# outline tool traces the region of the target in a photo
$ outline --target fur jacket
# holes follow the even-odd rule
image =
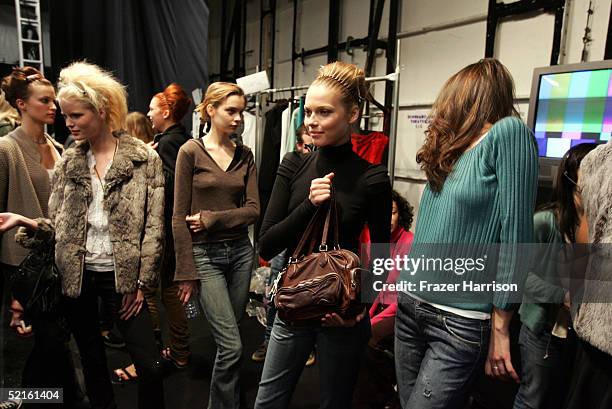
[[[583,293],[580,298],[584,301],[578,305],[578,311],[574,319],[574,327],[579,337],[606,353],[612,356],[612,200],[612,142],[608,142],[589,153],[581,162],[579,184],[582,190],[582,199],[588,223],[589,237],[592,252],[587,269]]]
[[[119,138],[119,144],[112,164],[105,177],[104,197],[103,206],[108,212],[109,231],[115,265],[115,279],[116,291],[122,294],[131,293],[137,289],[139,280],[144,285],[155,285],[158,279],[160,259],[163,245],[164,201],[164,177],[161,159],[151,148],[125,133],[114,135]],[[87,162],[89,143],[85,141],[68,150],[56,165],[49,202],[49,219],[37,219],[39,228],[33,233],[21,227],[16,238],[23,246],[32,248],[46,241],[55,240],[55,250],[56,264],[61,274],[63,293],[71,298],[80,296],[86,248],[88,206],[92,199],[91,177]]]

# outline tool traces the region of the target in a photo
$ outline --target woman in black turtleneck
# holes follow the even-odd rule
[[[190,139],[190,135],[180,122],[186,114],[191,104],[191,100],[179,84],[173,83],[152,98],[148,115],[152,123],[154,130],[159,132],[154,137],[154,146],[163,163],[165,182],[165,204],[164,211],[165,245],[160,274],[161,288],[161,299],[166,309],[170,336],[169,346],[162,351],[162,356],[179,368],[186,366],[190,355],[189,346],[189,333],[184,308],[178,297],[178,284],[174,281],[175,261],[174,242],[172,232],[172,219],[174,204],[174,190],[175,168],[178,152],[181,146]],[[155,328],[159,330],[159,313],[155,294],[157,289],[145,292]]]
[[[180,122],[186,114],[192,102],[180,85],[172,83],[161,92],[156,94],[151,101],[147,115],[151,122],[154,131],[158,132],[154,137],[153,146],[162,160],[165,183],[164,194],[165,198],[164,215],[165,244],[160,271],[161,299],[166,309],[170,336],[169,346],[162,350],[162,357],[178,369],[186,367],[190,356],[189,343],[189,331],[184,308],[178,297],[178,285],[174,281],[175,263],[174,242],[172,232],[172,220],[174,197],[175,166],[179,149],[190,137],[186,129]],[[143,289],[153,324],[157,340],[161,344],[161,336],[159,310],[157,299],[158,287]],[[115,370],[116,381],[120,382],[129,380],[137,376],[135,366],[131,365],[125,368]]]
[[[288,254],[292,253],[316,209],[330,198],[330,188],[333,183],[339,210],[339,239],[341,247],[359,253],[359,236],[365,224],[369,227],[372,243],[388,243],[390,239],[391,188],[386,169],[379,165],[371,165],[353,153],[350,139],[351,125],[358,120],[359,107],[366,92],[364,72],[351,64],[336,62],[322,67],[317,78],[307,92],[304,123],[318,150],[307,156],[291,153],[286,155],[279,168],[272,194],[261,229],[260,256],[269,259],[287,247]],[[255,408],[288,408],[293,391],[309,354],[316,343],[320,374],[320,408],[349,409],[359,366],[370,332],[370,324],[364,307],[364,311],[354,319],[346,320],[335,314],[327,315],[318,326],[292,326],[276,317],[269,344],[256,401]]]

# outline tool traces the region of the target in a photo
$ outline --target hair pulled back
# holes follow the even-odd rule
[[[83,61],[73,63],[61,70],[58,82],[58,101],[71,100],[81,102],[97,113],[104,111],[106,115],[106,121],[112,131],[123,129],[127,112],[127,94],[124,86],[109,72],[96,65]]]
[[[171,119],[175,122],[180,122],[186,114],[192,101],[181,86],[176,83],[171,83],[162,92],[158,93],[154,96],[165,108],[169,110]]]
[[[322,85],[338,92],[345,107],[349,111],[354,107],[360,107],[364,100],[367,98],[368,92],[366,85],[364,71],[353,64],[347,63],[340,61],[336,61],[323,66],[319,69],[318,74],[312,85]]]
[[[30,85],[43,85],[52,86],[51,82],[45,78],[40,71],[33,67],[26,66],[21,68],[19,67],[14,68],[11,73],[2,79],[1,87],[4,92],[6,101],[14,108],[18,110],[17,103],[17,99],[26,100],[30,95],[31,90]]]
[[[202,102],[198,104],[195,110],[200,114],[202,122],[208,122],[210,118],[206,110],[207,105],[212,105],[215,109],[224,102],[228,97],[235,95],[243,97],[246,104],[246,98],[243,90],[237,84],[225,82],[214,82],[208,87],[204,98]]]

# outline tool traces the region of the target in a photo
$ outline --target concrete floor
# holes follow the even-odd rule
[[[164,385],[166,409],[205,409],[208,401],[208,392],[215,351],[215,345],[204,317],[200,316],[190,321],[192,360],[190,367],[180,371],[173,371],[166,376]],[[263,364],[251,361],[250,356],[262,341],[264,329],[255,318],[246,317],[242,324],[243,352],[243,364],[241,380],[242,392],[242,407],[252,408],[255,398]],[[3,340],[4,360],[0,363],[4,368],[4,386],[19,386],[21,377],[21,369],[32,345],[32,339],[17,338],[11,331],[0,329],[0,336]],[[490,380],[483,376],[477,383],[474,394],[477,398],[468,406],[473,409],[502,409],[511,408],[516,385]],[[318,407],[318,366],[305,368],[290,405],[291,409],[314,409]],[[136,384],[114,385],[116,400],[120,409],[136,408]],[[129,364],[129,357],[126,351],[107,348],[108,363],[111,368],[119,368]],[[162,328],[165,335],[167,328]]]

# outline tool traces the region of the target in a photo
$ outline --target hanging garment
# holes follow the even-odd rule
[[[280,144],[279,159],[281,162],[287,151],[287,137],[290,130],[290,114],[293,108],[291,102],[287,108],[282,112],[281,127],[281,135]]]
[[[242,139],[242,143],[250,148],[254,156],[258,153],[256,149],[256,117],[252,114],[248,112],[243,112],[243,124]]]
[[[291,152],[295,151],[297,142],[297,129],[299,128],[298,121],[299,112],[300,108],[298,107],[292,111],[290,125],[287,131],[285,145],[285,152]]]
[[[373,131],[367,134],[352,133],[351,137],[353,146],[353,151],[359,155],[362,158],[373,164],[382,164],[389,141],[389,137],[380,132]]]
[[[282,113],[288,106],[287,102],[282,102],[270,109],[265,115],[265,126],[261,148],[261,156],[260,167],[258,170],[258,183],[260,198],[260,214],[264,215],[272,190],[276,176],[276,173],[280,162],[279,159],[281,143],[281,139]],[[258,233],[261,221],[264,217],[260,217],[256,227],[256,236]]]

